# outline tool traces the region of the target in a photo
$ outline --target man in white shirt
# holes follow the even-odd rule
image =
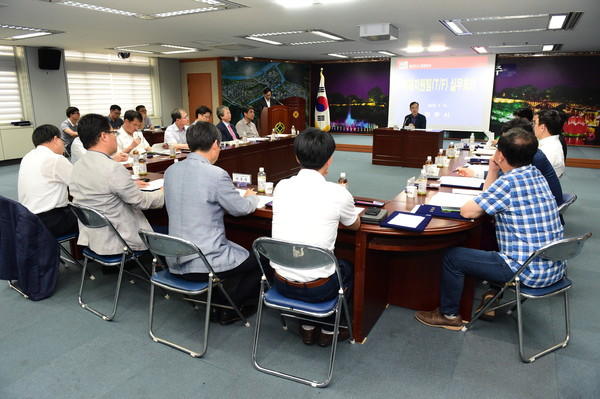
[[[539,148],[544,154],[552,165],[559,179],[563,174],[565,169],[564,154],[560,139],[560,135],[562,131],[563,121],[557,110],[540,110],[533,117],[533,127],[535,135],[539,141]]]
[[[255,125],[253,121],[255,117],[255,112],[253,108],[248,106],[244,106],[241,108],[243,115],[243,119],[237,122],[236,127],[238,134],[242,137],[259,137],[259,134]]]
[[[176,108],[171,112],[172,124],[166,128],[165,133],[164,139],[165,143],[172,145],[177,149],[187,149],[189,148],[186,141],[186,130],[189,123],[189,118],[187,113],[184,109],[180,108]]]
[[[61,136],[65,143],[65,146],[67,153],[70,153],[73,140],[78,136],[77,131],[77,124],[80,117],[80,113],[78,108],[74,107],[67,107],[66,113],[67,119],[61,123],[60,129],[61,131]]]
[[[71,180],[73,165],[63,156],[64,144],[60,130],[55,126],[46,124],[36,128],[33,133],[32,140],[36,148],[27,153],[21,162],[18,177],[18,201],[33,213],[37,214],[54,237],[58,237],[77,232],[77,220],[72,212],[68,208],[68,186]]]
[[[137,149],[139,153],[151,151],[152,149],[140,130],[142,123],[142,117],[137,111],[129,110],[124,113],[124,123],[118,131],[117,139],[118,151],[128,154],[132,153],[133,150]]]
[[[359,211],[355,208],[353,198],[346,188],[325,179],[332,161],[332,155],[335,150],[335,142],[330,134],[315,128],[305,129],[295,140],[294,149],[296,157],[302,168],[298,175],[281,181],[274,190],[273,203],[272,238],[311,245],[331,250],[334,249],[339,223],[352,230],[357,230],[360,226]],[[275,272],[274,284],[282,295],[311,302],[319,302],[334,298],[337,294],[338,284],[334,264],[312,269],[300,271],[275,264],[271,264]],[[346,289],[351,286],[353,278],[352,266],[344,260],[339,261],[343,280],[342,284]],[[304,344],[313,344],[318,331],[314,326],[303,324],[301,330]],[[319,346],[329,346],[332,341],[333,331],[329,331],[324,327],[319,338]],[[340,330],[341,339],[347,338],[348,334],[346,330]]]

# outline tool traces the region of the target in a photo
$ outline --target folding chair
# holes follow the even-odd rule
[[[559,213],[562,215],[566,211],[569,206],[577,200],[577,196],[574,194],[567,193],[563,193],[563,202],[558,208]]]
[[[252,359],[254,365],[259,371],[315,387],[326,387],[332,377],[342,310],[350,324],[350,316],[342,284],[342,278],[336,257],[331,251],[312,246],[287,242],[260,236],[253,244],[253,250],[263,271],[253,346]],[[259,341],[263,304],[267,307],[279,310],[284,330],[288,330],[284,317],[288,317],[331,325],[323,321],[316,320],[335,314],[334,331],[326,378],[322,381],[312,380],[262,366],[257,362],[257,350]],[[340,285],[338,289],[338,296],[331,300],[319,303],[310,303],[285,297],[277,291],[276,287],[270,287],[261,262],[261,255],[270,261],[283,266],[301,269],[312,269],[328,265],[334,264]],[[351,326],[349,323],[350,342],[354,343]]]
[[[149,334],[152,340],[182,351],[194,357],[201,357],[205,354],[207,349],[210,320],[210,311],[211,305],[235,310],[245,326],[250,326],[238,307],[233,303],[222,284],[222,280],[218,277],[201,251],[194,243],[183,239],[149,231],[140,230],[139,235],[148,247],[154,258],[152,268],[149,316]],[[196,296],[207,293],[206,301],[194,299],[188,299],[194,302],[206,303],[206,310],[204,330],[204,336],[202,350],[197,352],[156,336],[153,331],[154,303],[154,293],[155,285],[165,290],[191,296]],[[192,282],[179,278],[169,272],[167,265],[162,262],[161,258],[194,257],[200,258],[209,272],[207,282]],[[232,307],[212,304],[212,290],[216,284],[220,291]],[[157,271],[157,265],[163,270]]]
[[[58,243],[60,251],[62,254],[60,258],[62,263],[66,266],[64,267],[68,269],[67,262],[69,262],[78,266],[83,270],[83,266],[62,244],[66,242],[70,242],[78,237],[78,233],[72,233],[57,238]],[[94,280],[96,278],[87,270],[88,277],[89,275],[90,280]]]
[[[549,286],[541,288],[533,288],[522,285],[520,279],[520,275],[533,260],[538,257],[553,261],[565,261],[573,258],[580,253],[585,242],[593,233],[588,233],[581,236],[556,241],[539,249],[532,254],[509,281],[505,283],[501,290],[476,313],[470,322],[463,327],[462,331],[467,331],[482,315],[491,310],[495,310],[517,304],[506,313],[511,315],[516,307],[517,313],[517,325],[520,357],[523,362],[530,363],[543,356],[567,345],[570,338],[570,328],[568,292],[573,283],[565,276],[557,282]],[[563,293],[564,305],[565,338],[560,342],[528,357],[524,353],[522,311],[522,303],[527,299],[544,299]],[[501,297],[508,288],[515,291],[515,299],[493,306],[494,302]]]
[[[83,251],[84,258],[85,258],[82,271],[81,282],[78,296],[79,304],[85,309],[107,321],[111,321],[114,317],[116,313],[121,285],[122,277],[124,271],[130,275],[149,280],[150,276],[139,260],[138,257],[148,251],[133,251],[121,236],[110,221],[102,214],[96,210],[86,206],[73,204],[71,202],[70,207],[80,222],[86,227],[92,229],[103,228],[107,228],[115,235],[122,245],[123,251],[122,253],[111,255],[101,255],[94,252],[89,247],[85,247]],[[87,268],[89,259],[105,266],[119,266],[118,276],[111,314],[107,315],[93,308],[84,302],[82,296]],[[132,260],[135,261],[146,277],[125,271],[125,263]]]

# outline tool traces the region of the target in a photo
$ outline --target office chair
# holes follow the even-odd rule
[[[86,206],[70,203],[70,208],[74,213],[80,222],[86,227],[91,229],[102,228],[108,228],[111,233],[115,235],[122,245],[123,250],[122,253],[111,255],[101,255],[94,252],[89,247],[85,247],[83,251],[84,258],[85,258],[82,271],[81,282],[78,296],[79,304],[85,309],[100,317],[106,321],[111,321],[114,317],[116,313],[121,285],[122,277],[124,271],[130,275],[149,280],[150,276],[137,257],[139,257],[148,251],[136,251],[132,250],[112,224],[106,217],[98,211]],[[118,276],[111,313],[107,315],[85,303],[82,296],[88,263],[89,259],[105,266],[118,267]],[[146,277],[131,273],[125,270],[125,263],[132,260],[135,261]]]
[[[149,231],[139,230],[139,234],[143,241],[148,247],[154,258],[152,268],[149,317],[149,334],[153,341],[163,344],[187,353],[193,357],[201,357],[206,353],[209,333],[211,306],[221,307],[235,310],[245,326],[249,327],[250,325],[239,309],[232,301],[222,285],[222,281],[214,271],[200,249],[193,243],[183,239]],[[191,296],[196,296],[206,293],[206,301],[191,299],[193,302],[206,303],[206,309],[203,345],[201,351],[194,351],[190,349],[156,336],[153,331],[154,307],[154,293],[155,285],[165,290]],[[187,257],[194,256],[200,258],[209,272],[209,278],[207,282],[192,282],[179,278],[175,275],[170,273],[166,264],[162,261],[161,257],[170,258]],[[231,306],[230,307],[221,305],[212,304],[212,291],[215,284]],[[157,272],[157,266],[163,269]]]
[[[572,204],[577,200],[577,196],[574,194],[567,193],[563,193],[563,202],[558,208],[559,214],[564,214],[568,207]]]
[[[264,237],[260,237],[253,242],[253,251],[263,271],[252,354],[252,360],[254,365],[259,371],[315,387],[324,387],[328,385],[332,377],[342,310],[347,320],[350,321],[350,317],[347,304],[342,285],[342,279],[337,259],[331,251],[320,248],[302,244],[297,244]],[[326,377],[323,381],[312,380],[262,366],[257,362],[257,354],[262,316],[263,304],[267,307],[279,310],[284,330],[288,330],[284,317],[288,317],[326,324],[330,324],[315,319],[322,319],[335,313],[334,332]],[[290,268],[305,269],[312,269],[326,265],[335,264],[336,272],[340,284],[337,297],[329,301],[317,303],[310,303],[285,297],[277,291],[276,287],[270,287],[261,262],[261,255],[268,260]],[[350,342],[354,344],[351,325],[347,325],[350,335]]]
[[[526,363],[530,363],[543,356],[567,345],[570,338],[570,328],[568,291],[572,285],[572,281],[565,276],[560,280],[550,286],[539,288],[533,288],[522,285],[520,281],[520,275],[533,260],[538,257],[554,261],[565,261],[573,258],[580,253],[585,242],[593,233],[588,233],[581,236],[556,241],[545,246],[532,253],[527,260],[519,269],[510,280],[503,285],[502,289],[479,310],[468,324],[463,327],[461,331],[467,331],[482,315],[491,310],[495,310],[517,304],[506,313],[511,314],[516,308],[517,314],[517,323],[520,359]],[[522,309],[522,303],[528,299],[544,299],[563,293],[564,306],[565,338],[558,343],[530,356],[524,355]],[[496,300],[502,297],[503,293],[509,289],[515,291],[515,299],[493,306]]]
[[[63,236],[57,237],[57,241],[59,246],[60,251],[62,254],[60,257],[62,263],[64,264],[65,268],[68,268],[67,261],[78,266],[83,270],[83,266],[62,244],[66,242],[70,242],[78,237],[78,233],[72,233]],[[94,280],[95,278],[88,269],[87,274],[90,280]]]

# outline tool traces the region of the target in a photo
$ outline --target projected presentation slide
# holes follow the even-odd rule
[[[410,113],[409,104],[415,100],[420,106],[419,112],[427,117],[427,129],[441,129],[463,131],[488,131],[489,127],[494,79],[495,55],[475,55],[469,56],[414,58],[398,57],[392,58],[390,76],[389,126],[402,126],[406,116]]]

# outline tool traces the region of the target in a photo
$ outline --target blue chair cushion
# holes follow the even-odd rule
[[[195,282],[184,280],[172,274],[167,270],[163,270],[158,272],[151,277],[151,281],[154,283],[160,284],[161,286],[170,287],[174,289],[185,291],[194,292],[205,291],[208,287],[208,282]]]
[[[104,264],[111,265],[119,265],[121,261],[122,254],[107,255],[100,255],[96,253],[87,247],[86,246],[83,250],[84,257],[85,256],[92,259]],[[134,251],[135,256],[138,257],[146,253],[148,251]],[[133,258],[132,254],[125,257],[126,260]]]
[[[68,241],[77,237],[78,235],[78,233],[73,233],[58,237],[57,236],[57,240],[60,244],[61,243],[65,241]]]
[[[562,279],[555,283],[549,286],[540,288],[534,288],[523,286],[522,285],[520,289],[521,293],[532,296],[544,296],[569,287],[573,284],[567,277],[563,277]]]
[[[265,303],[277,306],[290,308],[292,309],[315,313],[319,313],[326,314],[331,312],[335,307],[338,300],[338,296],[328,301],[316,303],[310,303],[286,297],[279,293],[275,287],[271,287],[265,294]]]

